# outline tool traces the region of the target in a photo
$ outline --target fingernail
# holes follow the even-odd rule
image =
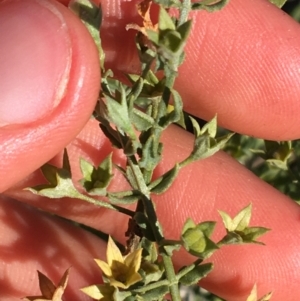
[[[14,0],[12,1],[4,1],[0,3],[0,96],[0,126],[15,124],[27,124],[39,120],[52,112],[56,106],[57,107],[64,95],[68,81],[71,62],[71,43],[68,28],[62,16],[56,7],[47,1],[31,0],[22,1]]]

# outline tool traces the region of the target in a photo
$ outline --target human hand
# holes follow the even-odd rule
[[[92,258],[105,258],[105,245],[95,237],[75,227],[26,205],[31,205],[102,230],[122,241],[127,224],[126,218],[75,200],[44,200],[21,189],[41,182],[40,172],[33,172],[41,165],[57,155],[51,162],[59,164],[61,151],[67,144],[75,182],[79,179],[78,160],[82,156],[97,164],[112,150],[95,123],[88,120],[94,107],[99,87],[100,76],[96,50],[91,39],[82,24],[64,7],[53,1],[0,1],[0,74],[1,99],[0,112],[0,143],[2,159],[0,174],[0,188],[3,193],[0,210],[1,241],[0,256],[0,300],[18,300],[22,296],[37,294],[37,269],[57,281],[66,269],[72,265],[69,285],[66,291],[66,300],[89,300],[77,289],[100,281],[99,272]],[[220,124],[235,131],[268,139],[283,140],[299,138],[298,115],[300,111],[299,96],[299,25],[279,10],[262,0],[249,1],[233,0],[223,11],[213,14],[202,12],[196,15],[192,37],[187,47],[187,60],[181,68],[176,87],[182,95],[186,110],[207,120],[217,113]],[[299,250],[300,244],[299,208],[296,204],[260,180],[221,151],[212,157],[189,166],[180,172],[179,178],[164,196],[157,198],[157,208],[167,236],[176,238],[187,216],[197,221],[218,220],[217,236],[223,230],[217,208],[233,214],[251,202],[254,208],[252,224],[273,229],[261,239],[266,243],[265,247],[253,245],[222,248],[212,257],[216,269],[201,284],[229,301],[245,300],[255,282],[261,295],[273,289],[273,301],[298,301],[300,294]],[[104,20],[102,30],[103,41],[111,66],[122,71],[137,70],[132,39],[134,33],[125,31],[125,25],[134,21],[134,2],[103,1]],[[165,170],[187,154],[192,141],[189,134],[177,128],[170,128],[164,139],[166,153],[160,169]],[[124,184],[121,178],[116,178],[111,189],[121,189]],[[179,266],[190,258],[182,256],[176,258]],[[14,198],[22,202],[11,201],[7,196]],[[179,203],[183,211],[176,210]]]

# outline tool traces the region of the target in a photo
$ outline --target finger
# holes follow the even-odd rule
[[[188,111],[207,119],[217,114],[220,125],[229,129],[246,134],[273,140],[283,140],[299,138],[298,115],[300,111],[299,96],[300,88],[299,58],[300,42],[298,38],[300,31],[300,26],[286,14],[267,1],[250,1],[234,0],[222,11],[215,14],[198,14],[195,19],[193,34],[187,47],[187,59],[180,71],[180,76],[177,83],[186,105]]]
[[[2,25],[0,29],[1,42],[0,57],[0,86],[2,96],[0,106],[0,150],[2,158],[0,174],[0,191],[4,190],[26,176],[56,154],[77,135],[89,118],[93,110],[99,89],[100,76],[97,51],[90,36],[79,20],[68,10],[58,3],[51,1],[38,1],[30,0],[25,2],[21,1],[1,1],[0,18]]]
[[[260,240],[266,243],[266,247],[253,245],[224,247],[213,256],[212,260],[215,264],[215,271],[203,282],[204,286],[227,300],[234,301],[245,300],[255,282],[261,294],[274,291],[273,301],[289,300],[296,301],[300,293],[298,285],[300,278],[299,268],[300,262],[299,252],[300,232],[298,219],[299,213],[299,207],[294,203],[258,178],[224,153],[220,152],[209,159],[203,160],[191,165],[180,171],[178,178],[167,193],[159,197],[155,197],[156,207],[167,238],[178,239],[185,220],[190,217],[196,222],[208,220],[214,220],[218,222],[214,239],[220,239],[225,232],[217,210],[222,210],[227,212],[232,216],[248,204],[253,203],[253,211],[252,226],[263,226],[273,230]],[[10,191],[10,195],[39,208],[67,217],[111,234],[119,240],[124,241],[124,233],[127,228],[128,218],[124,215],[85,204],[81,201],[68,199],[55,200],[43,199],[20,190]],[[96,125],[89,124],[89,128],[82,132],[68,149],[72,162],[75,184],[81,177],[78,166],[79,157],[83,157],[96,165],[109,153],[110,149],[101,135]],[[164,137],[165,147],[163,158],[163,163],[157,170],[156,176],[164,172],[186,157],[192,144],[192,136],[177,128],[171,128]],[[109,187],[109,191],[119,191],[127,189],[126,184],[116,172],[113,184]],[[191,257],[183,253],[176,257],[178,267],[191,261]],[[117,152],[114,159],[118,160],[120,156]],[[97,151],[100,147],[104,154]]]
[[[277,140],[283,140],[299,138],[300,132],[298,125],[298,117],[300,110],[299,96],[300,92],[299,56],[300,44],[300,26],[288,16],[267,1],[257,0],[253,1],[233,0],[221,11],[214,13],[198,12],[193,15],[193,29],[186,48],[186,58],[179,70],[179,75],[176,86],[183,98],[185,110],[207,120],[218,114],[219,125],[234,131],[263,138]],[[133,31],[126,32],[125,27],[128,23],[142,22],[136,15],[134,6],[136,2],[103,1],[104,18],[102,28],[103,43],[111,67],[124,71],[138,71],[139,67],[133,43]],[[122,48],[122,57],[119,53]]]
[[[66,300],[87,300],[79,289],[88,285],[101,282],[101,271],[97,268],[93,258],[100,258],[105,261],[105,253],[104,244],[93,235],[75,226],[60,219],[51,217],[43,213],[11,199],[0,199],[0,216],[1,242],[0,259],[2,263],[0,267],[1,280],[0,287],[0,296],[2,301],[16,301],[27,296],[41,296],[39,285],[37,271],[38,270],[48,277],[57,285],[65,271],[70,267],[70,272],[69,281],[64,296]]]

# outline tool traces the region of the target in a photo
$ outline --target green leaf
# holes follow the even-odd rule
[[[63,168],[59,168],[49,164],[46,164],[41,167],[41,170],[43,174],[48,181],[48,184],[44,184],[29,188],[24,189],[28,190],[35,194],[51,198],[74,197],[78,197],[80,194],[74,186],[71,177],[72,177],[70,167],[68,156],[66,149],[65,148],[63,158]]]
[[[217,131],[217,116],[215,115],[212,119],[203,126],[200,132],[202,134],[207,133],[211,138],[215,138]],[[195,122],[196,121],[192,118],[193,125],[194,127]],[[199,134],[198,136],[200,136]],[[193,121],[194,120],[194,123]]]
[[[148,240],[145,238],[141,238],[140,245],[140,246],[143,250],[142,256],[145,261],[142,262],[148,262],[153,263],[157,262],[158,255],[156,243],[152,243],[154,242]]]
[[[140,195],[139,191],[135,191],[135,190],[133,191],[114,192],[109,192],[107,196],[112,204],[123,204],[123,205],[136,203],[139,199],[141,195]]]
[[[49,164],[45,164],[41,169],[44,175],[48,181],[48,184],[37,185],[37,186],[30,188],[25,188],[25,189],[37,195],[44,196],[50,198],[63,198],[65,197],[78,199],[94,204],[94,205],[114,210],[115,212],[116,208],[109,203],[99,200],[97,200],[79,192],[74,185],[72,181],[72,176],[67,152],[65,149],[63,160],[63,168],[56,167]],[[89,169],[89,167],[86,168]]]
[[[207,258],[212,255],[213,252],[219,248],[213,241],[208,238],[212,233],[215,226],[215,222],[207,222],[201,223],[192,227],[192,223],[190,219],[188,219],[183,228],[182,234],[181,235],[181,239],[185,248],[189,253],[202,259]]]
[[[270,2],[280,8],[288,1],[286,0],[269,0]]]
[[[109,119],[110,122],[114,124],[117,128],[123,132],[125,132],[132,140],[136,140],[136,137],[135,132],[130,120],[129,115],[128,106],[126,98],[126,93],[122,84],[120,82],[119,86],[119,90],[116,93],[116,99],[113,98],[108,95],[105,95],[107,99],[106,105],[107,109],[107,115]]]
[[[45,188],[58,186],[56,185],[58,184],[57,173],[59,169],[59,168],[50,164],[46,163],[41,167],[41,171],[42,173],[49,183],[50,184],[43,184],[36,187],[41,187],[45,186]],[[67,177],[71,178],[71,177],[70,173],[66,170],[64,172],[66,176]]]
[[[183,47],[183,43],[180,35],[181,34],[176,31],[167,31],[161,34],[162,37],[160,37],[160,46],[161,46],[166,50],[172,53],[165,56],[168,58],[172,56],[172,54],[177,54]]]
[[[185,223],[182,230],[182,234],[186,232],[188,229],[192,229],[196,227],[196,225],[194,221],[190,218],[188,218]]]
[[[192,121],[193,130],[195,138],[194,142],[194,146],[190,156],[180,163],[181,168],[182,167],[194,161],[207,158],[213,155],[217,152],[223,148],[228,141],[235,133],[231,133],[217,138],[215,138],[217,130],[217,126],[216,115],[213,119],[203,126],[202,130],[197,121],[190,116],[191,123]]]
[[[181,46],[185,45],[190,33],[192,26],[192,20],[188,20],[182,24],[176,29],[179,34],[180,34],[181,38]]]
[[[111,181],[113,177],[112,168],[112,152],[103,160],[97,168],[95,167],[84,159],[81,159],[80,162],[81,171],[84,178],[80,182],[89,194],[94,195],[105,196],[107,192],[107,188]]]
[[[229,232],[238,231],[242,231],[247,227],[248,227],[251,217],[252,204],[250,204],[244,208],[243,208],[232,220],[228,214],[222,211],[218,211],[222,218],[225,227]]]
[[[147,35],[150,41],[152,41],[155,45],[159,45],[159,34],[156,32],[152,30],[146,30]]]
[[[169,292],[169,287],[165,285],[166,286],[161,286],[157,288],[150,290],[149,289],[146,293],[142,294],[136,296],[136,300],[139,301],[153,301],[160,300],[165,294]]]
[[[122,291],[118,290],[118,288],[116,287],[114,292],[112,300],[115,301],[134,301],[134,297],[132,295],[130,291]],[[112,299],[107,299],[110,300]]]
[[[146,131],[148,132],[143,132],[140,136],[140,141],[142,145],[142,149],[141,158],[138,163],[140,168],[145,169],[149,171],[152,171],[160,161],[161,159],[162,147],[162,143],[159,142],[157,138],[151,131]]]
[[[210,237],[213,232],[215,228],[216,222],[212,221],[208,221],[200,223],[197,226],[191,218],[188,218],[185,223],[182,230],[182,233],[185,233],[188,229],[192,229],[197,228],[201,230],[207,237]]]
[[[194,148],[189,158],[187,158],[193,161],[204,159],[210,157],[216,153],[223,148],[228,141],[233,135],[233,133],[226,135],[217,139],[210,138],[208,134],[204,134],[195,139],[194,146]]]
[[[101,44],[100,33],[100,29],[102,18],[102,10],[100,5],[98,6],[93,3],[93,1],[87,0],[74,0],[70,2],[69,7],[81,20],[84,24],[92,37],[95,43],[99,53],[99,57],[100,63],[102,70],[104,70],[104,66],[105,54],[102,48]]]
[[[212,270],[213,268],[213,264],[212,263],[208,263],[200,265],[197,266],[178,280],[183,285],[189,286],[195,284],[196,284],[202,279],[208,275]]]
[[[132,112],[131,117],[130,117],[133,124],[138,131],[145,131],[147,130],[154,125],[154,119],[150,116],[135,108],[133,108]]]
[[[229,0],[221,0],[217,2],[215,1],[217,0],[203,0],[205,1],[197,2],[192,4],[192,10],[205,10],[209,12],[214,12],[222,9],[228,4]]]
[[[249,227],[242,231],[229,232],[224,236],[220,242],[218,242],[218,246],[236,244],[242,244],[251,243],[263,245],[265,244],[256,240],[256,239],[263,235],[267,232],[271,230],[266,228],[260,227]]]
[[[171,185],[172,185],[178,174],[179,170],[180,169],[178,164],[176,164],[173,168],[154,181],[150,183],[150,184],[148,187],[151,192],[156,194],[160,194],[164,193],[167,189],[169,189]]]
[[[256,239],[268,232],[271,230],[263,227],[248,227],[240,233],[241,232],[237,232],[242,238],[244,243],[254,243],[263,244],[262,242],[258,242]]]
[[[243,241],[242,237],[238,234],[234,232],[228,232],[218,243],[218,245],[219,247],[223,245],[241,244],[243,243]]]
[[[217,244],[220,246],[226,244],[232,244],[251,243],[264,244],[261,242],[256,241],[256,239],[264,234],[270,230],[263,227],[248,227],[250,222],[252,206],[251,204],[241,210],[233,219],[226,213],[222,211],[219,211],[228,234],[224,236],[224,238]]]
[[[158,24],[159,30],[163,31],[166,30],[175,30],[176,28],[174,23],[172,19],[166,10],[162,7],[160,7],[159,16],[159,22]]]
[[[216,222],[212,221],[207,221],[205,222],[199,223],[197,226],[197,228],[201,230],[204,234],[205,235],[208,237],[210,237],[212,234],[215,228]]]
[[[77,190],[74,186],[72,181],[68,174],[64,170],[60,169],[57,169],[56,176],[56,180],[57,184],[54,186],[51,184],[39,185],[31,188],[27,188],[24,190],[28,190],[35,194],[42,196],[44,196],[50,198],[62,198],[64,197],[77,198],[80,193]],[[44,169],[48,167],[44,166]]]
[[[147,261],[143,261],[141,266],[141,270],[138,272],[142,275],[143,279],[144,285],[146,285],[152,282],[157,281],[161,279],[164,272],[163,267],[163,265],[159,265],[151,263]]]
[[[169,111],[166,115],[163,116],[159,122],[159,124],[162,128],[166,128],[169,125],[173,123],[177,123],[182,118],[183,106],[182,100],[180,95],[176,90],[172,89],[171,88],[171,92],[173,99],[173,110]]]

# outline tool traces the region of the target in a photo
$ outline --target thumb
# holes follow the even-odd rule
[[[80,131],[91,115],[98,95],[100,76],[97,51],[92,39],[80,21],[66,8],[62,5],[53,1],[41,1],[31,0],[23,1],[13,0],[0,2],[0,37],[1,41],[0,56],[0,151],[1,155],[0,184],[0,192],[6,189],[28,175],[56,154],[72,140]]]

